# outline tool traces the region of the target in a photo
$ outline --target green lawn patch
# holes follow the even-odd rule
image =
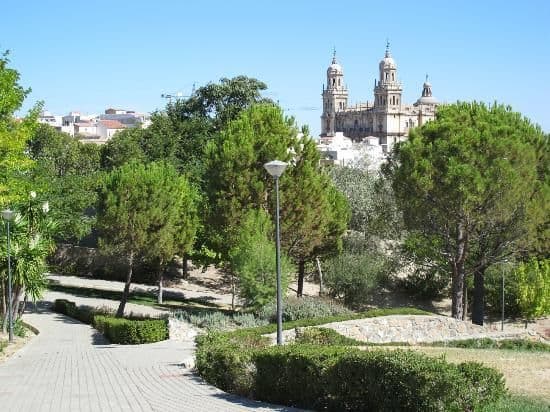
[[[550,409],[550,402],[521,396],[507,396],[479,408],[479,412],[548,412]]]
[[[471,339],[447,341],[428,343],[423,344],[424,346],[445,347],[465,348],[470,349],[491,349],[514,350],[524,351],[545,352],[550,352],[550,345],[542,342],[532,341],[524,339],[509,339],[497,340],[489,338],[479,338],[477,339]]]

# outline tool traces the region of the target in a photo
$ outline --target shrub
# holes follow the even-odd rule
[[[1,340],[3,341],[0,341],[0,353],[2,353],[4,349],[8,346],[8,343],[9,342]]]
[[[326,347],[303,345],[292,345],[290,346],[277,346],[255,353],[253,358],[256,367],[255,394],[256,399],[274,403],[290,405],[311,409],[323,409],[328,403],[328,391],[327,370],[331,368],[338,358],[350,349],[343,347]]]
[[[105,335],[112,343],[123,344],[138,344],[158,342],[168,338],[168,328],[166,319],[143,319],[136,320],[96,315],[93,324],[95,328]]]
[[[340,334],[334,330],[329,328],[296,328],[296,334],[295,343],[304,344],[322,345],[345,346],[364,346],[368,344]]]
[[[473,410],[486,401],[496,399],[503,393],[504,387],[501,374],[489,368],[472,366],[453,365],[441,359],[433,359],[417,352],[396,350],[392,351],[379,350],[367,352],[354,352],[346,354],[329,370],[328,380],[331,399],[329,406],[331,410],[424,411],[456,411]]]
[[[225,391],[235,393],[246,396],[250,395],[253,384],[253,366],[252,357],[256,349],[267,347],[269,340],[253,333],[232,334],[213,332],[206,335],[200,335],[196,337],[197,348],[195,365],[200,375],[208,382]]]
[[[327,317],[331,316],[351,314],[351,311],[333,300],[325,298],[313,297],[289,297],[284,299],[283,304],[283,321],[285,322],[311,318]],[[259,318],[268,320],[270,322],[276,322],[276,302],[271,302],[261,308],[258,314]]]
[[[511,264],[505,265],[494,265],[488,268],[485,273],[484,283],[485,289],[485,300],[487,312],[496,315],[500,315],[502,310],[502,282],[503,270],[505,279],[504,295],[505,299],[504,303],[505,315],[508,317],[516,317],[521,315],[521,309],[518,303],[519,291],[519,285],[517,276]],[[469,295],[473,297],[473,292]]]
[[[168,338],[168,323],[166,319],[150,319],[143,316],[136,315],[132,315],[128,318],[113,318],[111,309],[105,308],[97,309],[85,306],[77,307],[75,303],[64,299],[58,299],[54,301],[53,310],[92,325],[113,343],[122,344],[137,344],[157,342]]]
[[[197,327],[213,331],[221,331],[242,328],[248,328],[265,325],[269,322],[268,321],[254,316],[253,314],[247,313],[230,315],[219,311],[195,314],[185,311],[177,311],[172,314],[177,319],[186,321]]]
[[[380,280],[384,277],[387,270],[385,258],[381,255],[366,251],[362,252],[345,252],[326,261],[325,278],[325,283],[331,297],[341,299],[346,306],[355,308],[360,307],[365,304],[375,288],[379,285]]]
[[[15,335],[22,338],[26,337],[27,331],[27,329],[21,319],[17,319],[14,324],[13,327],[13,331]]]

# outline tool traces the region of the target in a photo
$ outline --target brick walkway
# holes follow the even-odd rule
[[[153,344],[129,346],[107,344],[102,335],[89,326],[62,315],[42,309],[38,312],[24,315],[25,321],[36,327],[40,332],[27,346],[0,365],[0,410],[5,411],[168,411],[290,411],[294,409],[273,406],[229,395],[205,383],[190,371],[178,365],[193,354],[193,342],[178,342],[170,340]]]

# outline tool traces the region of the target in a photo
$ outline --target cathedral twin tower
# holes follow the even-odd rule
[[[338,132],[357,141],[369,136],[379,137],[379,143],[384,149],[388,149],[395,143],[406,139],[410,129],[435,118],[435,112],[438,102],[432,95],[431,84],[426,80],[423,86],[422,96],[413,104],[402,103],[402,86],[397,77],[397,66],[390,53],[388,42],[384,58],[379,62],[379,77],[374,86],[374,98],[373,102],[359,103],[352,106],[348,106],[348,90],[344,82],[342,66],[338,63],[334,54],[331,65],[327,68],[327,82],[323,89],[322,95],[323,103],[323,113],[321,117],[321,136],[330,138]]]

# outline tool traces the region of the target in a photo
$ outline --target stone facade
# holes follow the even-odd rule
[[[373,136],[378,138],[378,142],[386,153],[394,143],[405,140],[408,136],[409,130],[435,118],[435,113],[438,103],[432,95],[432,87],[427,78],[423,86],[421,97],[413,104],[407,104],[402,101],[402,85],[398,78],[396,64],[390,53],[388,42],[384,58],[379,62],[379,78],[374,80],[374,98],[372,102],[359,103],[352,106],[348,105],[348,89],[344,82],[344,76],[342,66],[338,63],[334,54],[331,64],[327,70],[327,83],[323,87],[322,97],[323,103],[323,113],[321,117],[321,138],[329,138],[340,132],[355,141],[360,141],[367,137]]]

